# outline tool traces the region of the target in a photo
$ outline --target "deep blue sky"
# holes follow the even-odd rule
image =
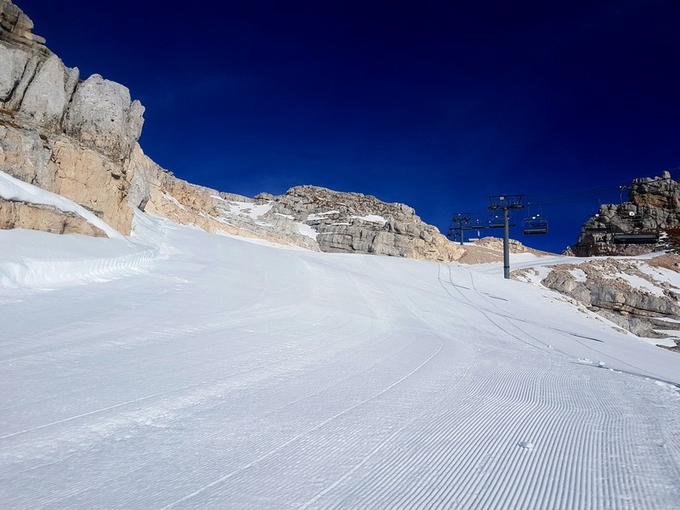
[[[453,212],[468,211],[487,221],[486,196],[495,193],[526,193],[551,218],[551,235],[525,239],[536,247],[559,250],[575,240],[580,224],[602,200],[618,199],[617,184],[680,166],[680,1],[566,2],[310,2],[208,1],[191,3],[162,1],[16,0],[68,66],[79,66],[82,77],[95,73],[124,84],[147,107],[141,144],[147,154],[182,178],[226,191],[250,195],[263,191],[279,193],[296,184],[312,184],[373,194],[384,200],[409,203],[427,221],[445,231]]]

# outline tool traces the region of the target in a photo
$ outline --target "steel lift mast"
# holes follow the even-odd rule
[[[511,210],[522,209],[525,207],[523,203],[523,195],[498,195],[494,196],[490,196],[488,209],[492,211],[503,210],[503,224],[504,230],[503,245],[504,275],[504,279],[510,279],[509,244],[509,218]]]

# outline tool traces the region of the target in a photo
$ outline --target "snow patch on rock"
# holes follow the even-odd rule
[[[122,235],[103,221],[90,211],[70,200],[62,196],[43,189],[15,178],[0,170],[0,198],[12,201],[20,201],[54,207],[64,212],[69,212],[74,213],[86,220],[86,221],[104,232],[111,238],[122,239]]]

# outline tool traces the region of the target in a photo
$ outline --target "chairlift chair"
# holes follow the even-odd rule
[[[523,232],[524,235],[539,235],[548,233],[548,221],[539,214],[535,214],[524,219]]]
[[[489,219],[487,228],[493,229],[504,228],[504,221],[502,216],[498,215],[494,215]]]
[[[652,231],[637,231],[639,232],[625,233],[613,233],[613,239],[614,243],[619,244],[656,244],[659,240],[659,233]]]

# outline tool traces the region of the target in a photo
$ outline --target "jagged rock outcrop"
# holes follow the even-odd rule
[[[398,203],[385,203],[372,196],[359,193],[339,192],[316,186],[295,186],[279,197],[266,194],[257,195],[259,200],[272,203],[272,211],[284,217],[288,216],[311,227],[316,234],[316,241],[321,251],[361,253],[451,261],[459,258],[462,250],[443,236],[436,228],[423,222],[411,207]]]
[[[587,220],[583,226],[577,243],[571,247],[570,252],[577,256],[612,255],[637,255],[665,249],[665,240],[680,228],[680,183],[672,179],[670,172],[666,171],[660,177],[636,179],[632,183],[629,190],[629,201],[621,204],[604,204],[594,216]]]
[[[670,338],[680,342],[680,255],[665,254],[654,258],[629,259],[600,258],[578,263],[557,264],[546,268],[531,268],[512,271],[513,278],[525,281],[536,281],[571,298],[615,323],[639,336],[654,338]]]
[[[0,0],[0,32],[3,38],[22,46],[28,47],[35,51],[40,51],[44,53],[50,53],[44,46],[45,39],[31,32],[34,26],[32,20],[18,7],[9,0]]]

